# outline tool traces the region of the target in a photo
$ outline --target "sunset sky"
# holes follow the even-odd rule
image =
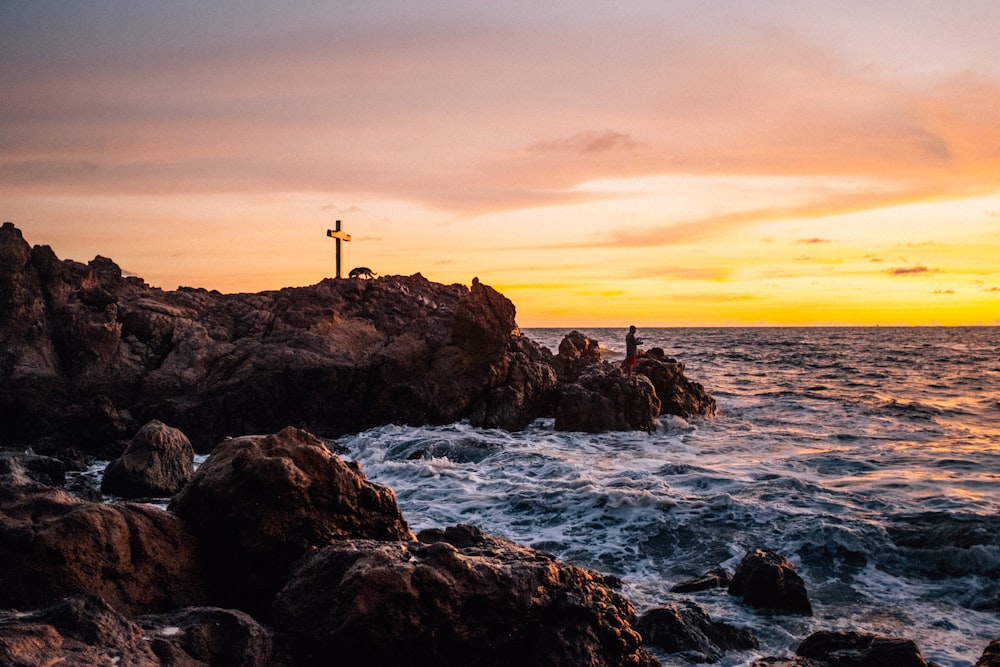
[[[334,274],[334,242],[324,235],[338,218],[354,239],[344,246],[344,270],[367,265],[380,275],[420,273],[436,282],[469,284],[476,276],[514,301],[521,327],[655,325],[1000,324],[1000,3],[995,0],[660,0],[628,2],[378,1],[3,0],[0,14],[0,219],[14,222],[30,244],[49,244],[60,258],[88,261],[98,254],[113,258],[124,270],[166,290],[182,285],[239,292],[312,284]]]

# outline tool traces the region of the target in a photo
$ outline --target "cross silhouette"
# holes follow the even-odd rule
[[[336,278],[341,278],[341,241],[351,241],[351,236],[345,232],[341,232],[341,221],[337,220],[335,223],[335,228],[332,230],[327,230],[326,235],[336,240]]]

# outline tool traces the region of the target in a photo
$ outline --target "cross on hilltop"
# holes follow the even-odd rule
[[[336,278],[341,278],[341,241],[350,241],[351,237],[348,233],[341,231],[341,221],[336,219],[334,230],[327,230],[326,235],[336,240]]]

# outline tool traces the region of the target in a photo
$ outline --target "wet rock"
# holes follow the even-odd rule
[[[789,561],[779,554],[758,549],[747,553],[736,570],[729,588],[729,593],[743,598],[743,602],[758,609],[791,614],[811,615],[812,611],[805,585],[803,581]]]
[[[19,474],[46,485],[63,486],[66,480],[66,467],[63,462],[55,458],[27,452],[0,452],[0,475],[11,474]]]
[[[725,652],[759,648],[758,639],[749,631],[721,622],[714,621],[694,603],[681,601],[653,609],[641,615],[635,627],[642,636],[645,644],[655,646],[669,653],[681,654],[684,659],[693,662],[718,662]]]
[[[104,493],[126,498],[169,497],[181,490],[194,474],[194,450],[188,438],[180,431],[154,419],[139,430],[121,457],[110,462],[105,471],[101,486]]]
[[[718,568],[708,572],[700,578],[675,585],[670,590],[675,593],[687,593],[698,592],[715,588],[728,588],[732,580],[732,576],[729,572],[722,568]]]
[[[144,637],[141,628],[123,616],[98,597],[76,596],[57,601],[42,609],[26,613],[7,610],[0,611],[0,664],[14,667],[57,664],[73,666],[96,665],[118,665],[138,667],[158,667],[162,663]]]
[[[548,665],[552,666],[607,665],[653,666],[657,662],[640,648],[640,637],[630,626],[635,614],[629,602],[608,588],[603,579],[574,566],[558,562],[550,556],[468,527],[420,535],[431,542],[381,542],[354,540],[330,545],[304,558],[275,600],[274,622],[297,639],[303,651],[298,659],[310,665],[321,656],[335,655],[345,663],[401,667],[414,665],[467,666]]]
[[[308,432],[290,427],[268,436],[246,436],[221,442],[181,492],[173,498],[168,508],[180,516],[199,541],[216,598],[223,605],[256,614],[265,612],[274,594],[284,583],[294,562],[310,550],[342,539],[413,540],[413,536],[402,517],[391,489],[367,480],[356,464],[347,464],[330,452],[323,442]]]
[[[689,418],[693,416],[711,417],[717,414],[716,401],[706,392],[701,384],[689,380],[684,374],[684,364],[667,357],[661,348],[653,348],[640,354],[633,372],[645,375],[651,381],[661,402],[661,413]]]
[[[99,595],[122,614],[155,612],[205,601],[204,582],[195,542],[177,517],[151,506],[130,504],[114,505],[86,502],[62,490],[38,484],[14,475],[0,476],[0,607],[31,609],[71,595]]]
[[[660,413],[660,402],[650,381],[642,375],[624,376],[610,364],[605,363],[590,368],[581,375],[576,382],[560,386],[555,419],[555,429],[563,431],[578,431],[592,433],[612,431],[642,430],[655,431],[656,420]]]
[[[284,661],[277,653],[272,631],[241,611],[209,607],[190,607],[167,613],[141,616],[135,620],[144,630],[147,638],[176,646],[173,655],[184,655],[213,667],[271,667]]]
[[[1000,667],[1000,638],[996,639],[984,650],[984,652],[980,658],[976,663],[974,667]]]
[[[853,632],[824,632],[815,633],[802,642],[796,650],[798,656],[816,661],[823,667],[880,667],[884,666],[901,667],[928,667],[929,663],[923,658],[915,642],[908,639]]]

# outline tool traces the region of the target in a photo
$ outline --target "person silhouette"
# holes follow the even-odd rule
[[[638,346],[642,344],[642,340],[636,337],[636,329],[635,325],[631,325],[628,333],[625,338],[626,346],[626,356],[622,363],[621,367],[625,374],[629,376],[632,374],[632,369],[636,362],[638,351]]]

